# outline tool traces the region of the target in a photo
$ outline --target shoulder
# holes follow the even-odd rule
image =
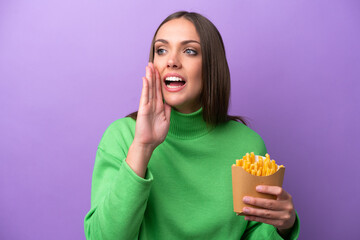
[[[240,122],[234,121],[235,120],[230,120],[225,123],[221,124],[218,126],[219,130],[220,130],[226,133],[234,133],[234,135],[241,137],[245,137],[252,138],[261,139],[260,135],[252,129],[249,127]]]
[[[265,155],[266,151],[265,143],[264,142],[260,135],[255,131],[249,127],[240,122],[234,121],[235,120],[231,120],[227,122],[222,124],[217,127],[217,130],[219,134],[224,135],[228,138],[234,143],[238,143],[242,145],[243,146],[247,146],[253,149],[257,149],[258,154],[262,154]]]
[[[103,147],[110,144],[112,145],[116,143],[125,142],[134,139],[135,127],[136,121],[129,117],[125,117],[125,118],[118,119],[111,123],[107,128],[104,133],[100,142],[99,147]]]
[[[133,119],[129,117],[124,117],[126,118],[121,118],[114,121],[109,125],[105,132],[110,131],[124,131],[133,129],[135,127],[136,121]]]

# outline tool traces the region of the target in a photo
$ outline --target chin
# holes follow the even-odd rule
[[[172,107],[177,108],[181,107],[179,108],[181,108],[182,104],[176,101],[169,101],[165,100],[165,104],[166,103]]]
[[[179,96],[164,96],[164,99],[167,104],[171,106],[178,106],[183,104],[183,101],[179,99]]]

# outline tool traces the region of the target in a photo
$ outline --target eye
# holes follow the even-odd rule
[[[196,51],[192,49],[189,48],[185,50],[185,54],[186,53],[190,55],[195,55],[193,56],[197,55],[197,51]]]
[[[161,55],[165,53],[167,51],[165,49],[159,48],[157,50],[156,48],[156,53],[159,55]]]

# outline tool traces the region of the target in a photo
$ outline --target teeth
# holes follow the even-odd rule
[[[172,89],[177,88],[183,87],[181,86],[175,86],[167,85],[167,87]]]
[[[178,77],[168,77],[164,80],[171,81],[182,81],[184,80]]]

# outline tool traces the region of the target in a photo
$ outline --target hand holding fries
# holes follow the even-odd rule
[[[256,188],[257,194],[252,193],[252,196],[244,196],[242,200],[246,205],[239,211],[241,215],[245,215],[245,220],[261,222],[275,226],[279,230],[280,235],[285,236],[291,229],[295,222],[296,216],[291,195],[282,188],[282,179],[280,186],[268,186],[274,184],[274,182],[269,182],[280,176],[277,171],[285,166],[282,165],[278,166],[275,161],[270,159],[270,155],[266,153],[265,158],[261,156],[255,156],[253,152],[252,153],[248,153],[241,159],[236,160],[236,165],[232,168],[241,167],[247,172],[255,176],[248,176],[247,188],[248,187]],[[263,177],[272,178],[263,181],[269,185],[255,185],[259,183],[257,177]],[[272,199],[268,199],[269,195],[273,195]],[[277,176],[271,176],[276,173]]]
[[[273,159],[271,162],[269,154],[266,154],[265,157],[254,155],[254,153],[248,153],[241,159],[236,160],[236,164],[233,164],[231,168],[232,170],[233,199],[234,212],[239,214],[243,214],[243,207],[251,207],[243,202],[243,196],[250,196],[260,198],[276,199],[276,197],[271,195],[265,194],[260,193],[255,191],[256,186],[261,185],[277,186],[281,187],[282,185],[285,172],[285,167],[277,165]]]
[[[275,200],[270,199],[258,198],[247,196],[243,197],[243,201],[247,204],[255,206],[260,208],[244,207],[243,212],[245,215],[245,220],[261,222],[269,224],[274,226],[277,228],[281,235],[284,235],[291,229],[295,222],[296,216],[292,199],[291,195],[282,188],[277,186],[264,186],[260,185],[256,187],[256,192],[264,193],[276,196]]]

